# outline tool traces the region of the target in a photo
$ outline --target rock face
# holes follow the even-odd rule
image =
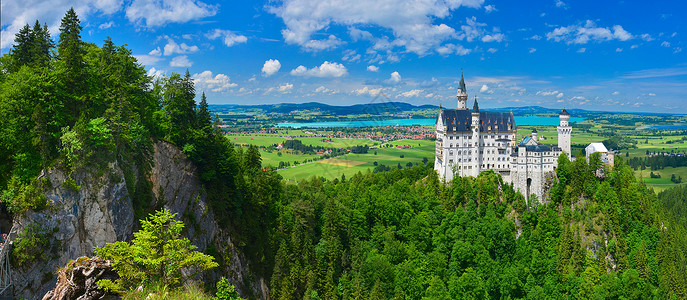
[[[105,299],[109,298],[114,299],[115,297],[108,295],[95,284],[98,280],[105,279],[114,280],[119,277],[115,271],[113,271],[110,262],[94,258],[82,257],[70,263],[58,272],[57,284],[55,288],[47,293],[42,299],[45,300],[68,300],[75,299],[80,300]]]
[[[52,233],[51,248],[59,250],[43,254],[44,258],[28,266],[13,270],[15,296],[28,299],[40,298],[56,286],[57,276],[53,273],[73,259],[84,256],[93,256],[93,246],[101,247],[110,242],[130,240],[138,222],[134,216],[134,210],[122,167],[114,161],[106,172],[83,172],[72,175],[78,189],[68,183],[69,173],[57,169],[45,171],[40,175],[44,193],[48,200],[48,208],[38,212],[30,211],[14,220],[14,234],[20,233],[29,225],[37,223]],[[154,198],[151,207],[165,207],[185,222],[186,235],[202,252],[212,245],[227,256],[230,263],[225,270],[215,270],[206,275],[208,282],[214,282],[221,276],[227,277],[243,297],[251,297],[268,300],[269,294],[265,280],[253,274],[246,258],[233,243],[230,235],[217,226],[212,210],[206,202],[206,197],[194,166],[177,147],[163,141],[156,141],[154,145],[150,170],[146,178],[135,178],[135,180],[149,180]]]

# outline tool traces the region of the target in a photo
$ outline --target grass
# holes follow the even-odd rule
[[[370,149],[368,153],[364,154],[349,154],[344,156],[302,165],[291,168],[280,170],[279,173],[286,179],[294,181],[300,181],[309,179],[314,176],[330,179],[339,178],[343,175],[349,178],[359,172],[364,173],[368,171],[372,172],[375,167],[374,162],[391,167],[397,167],[399,163],[404,169],[409,161],[415,164],[422,163],[424,157],[431,161],[434,159],[434,141],[399,140],[391,143],[389,147]],[[398,145],[408,145],[412,148],[400,149],[394,147]]]
[[[198,283],[194,283],[182,288],[174,289],[164,286],[146,287],[139,291],[135,290],[130,291],[122,295],[122,299],[129,300],[187,300],[210,300],[213,298],[207,294]]]
[[[294,161],[302,162],[308,159],[319,159],[320,155],[302,154],[296,151],[284,150],[278,151],[283,154],[279,157],[278,152],[273,152],[260,150],[262,161],[262,166],[265,167],[269,166],[276,167],[278,166],[280,162],[289,162],[293,165]]]
[[[677,177],[682,176],[683,182],[687,182],[687,167],[680,167],[676,168],[670,167],[666,167],[661,170],[652,171],[649,169],[643,170],[639,170],[635,171],[635,176],[642,179],[648,187],[653,187],[656,193],[674,186],[677,185],[670,180],[673,173]],[[661,178],[650,178],[651,171],[652,173],[661,175]]]
[[[267,147],[284,142],[288,138],[273,134],[227,134],[226,137],[235,144],[242,145],[247,145],[251,144],[260,147]],[[324,142],[322,137],[298,137],[297,139],[301,141],[304,145],[310,145],[315,147],[332,148],[345,148],[360,145],[365,145],[372,146],[380,143],[366,139],[357,139],[335,138],[330,139],[333,142]]]

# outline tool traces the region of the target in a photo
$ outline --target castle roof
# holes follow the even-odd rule
[[[473,111],[474,113],[478,113],[479,111],[478,103],[476,97],[474,101]]]
[[[461,78],[459,84],[459,89],[463,90],[461,91],[466,91],[466,87],[463,76],[462,71],[461,73]]]
[[[515,131],[515,124],[513,116],[509,113],[489,112],[478,112],[480,121],[479,130],[486,133],[507,132]],[[468,110],[444,110],[440,112],[439,117],[446,128],[446,133],[468,133],[472,131],[471,127],[472,121],[472,113]]]
[[[565,110],[567,109],[563,109],[561,113],[559,114],[561,115],[565,115],[569,116],[570,114]]]

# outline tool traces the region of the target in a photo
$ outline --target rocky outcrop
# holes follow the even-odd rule
[[[111,299],[115,299],[115,297],[107,294],[104,290],[98,289],[96,282],[102,279],[116,280],[119,276],[113,270],[110,262],[95,258],[82,257],[71,262],[66,266],[58,271],[56,287],[44,295],[43,300],[78,300]]]
[[[147,180],[153,195],[151,207],[165,207],[186,223],[185,234],[201,252],[213,245],[229,262],[224,270],[215,270],[206,275],[205,281],[214,282],[221,276],[227,277],[243,297],[269,298],[266,281],[253,274],[246,258],[234,244],[228,230],[220,228],[216,222],[212,210],[206,202],[206,196],[193,164],[178,148],[164,141],[156,141],[151,156],[151,167],[145,178],[135,178],[124,181],[126,168],[114,161],[105,172],[94,170],[71,174],[74,184],[70,184],[70,174],[60,169],[44,170],[39,181],[48,200],[48,208],[38,212],[30,211],[14,220],[14,233],[22,232],[25,227],[36,223],[52,234],[51,248],[58,249],[29,266],[13,270],[15,296],[30,299],[40,298],[56,286],[57,277],[54,272],[76,257],[93,256],[93,246],[101,247],[110,242],[130,240],[138,222],[134,216],[134,210],[129,193],[131,185],[140,180]]]

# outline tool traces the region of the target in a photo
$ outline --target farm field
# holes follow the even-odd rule
[[[687,167],[679,167],[675,168],[671,167],[666,167],[661,170],[652,171],[649,169],[643,170],[639,170],[635,171],[635,175],[638,179],[641,178],[645,182],[648,187],[652,187],[656,193],[676,185],[676,184],[670,181],[672,173],[677,177],[682,177],[683,181],[684,182],[680,184],[687,184]],[[661,178],[650,178],[651,171],[652,173],[661,175]]]
[[[409,161],[415,164],[422,163],[424,157],[433,162],[434,148],[434,142],[424,140],[420,141],[414,140],[400,140],[389,143],[389,147],[370,149],[367,154],[348,154],[343,156],[301,165],[277,171],[285,178],[292,181],[308,180],[313,176],[321,176],[328,179],[340,178],[344,175],[349,178],[359,172],[365,173],[368,170],[373,171],[375,167],[374,162],[395,168],[400,164],[404,169]],[[403,146],[407,145],[412,147],[403,149],[395,148],[397,145]]]
[[[233,143],[239,145],[247,145],[251,144],[260,147],[266,147],[281,143],[287,139],[287,138],[274,134],[227,134],[226,137]],[[337,148],[345,148],[360,145],[366,145],[371,146],[380,143],[366,139],[331,138],[331,142],[324,142],[322,137],[299,137],[295,139],[301,140],[304,145],[311,145],[316,147]],[[288,133],[294,135],[302,134],[302,132],[295,133],[291,131]]]

